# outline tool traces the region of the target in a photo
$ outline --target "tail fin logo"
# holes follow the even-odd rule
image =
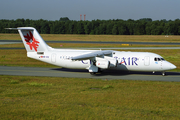
[[[36,40],[31,32],[30,30],[28,35],[28,32],[27,35],[24,35],[27,46],[28,44],[31,50],[34,48],[34,49],[37,53],[37,48],[39,47],[38,43],[40,42]]]

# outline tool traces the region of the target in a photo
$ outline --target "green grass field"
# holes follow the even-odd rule
[[[115,80],[107,81],[95,79],[71,78],[42,77],[6,76],[0,76],[0,109],[0,119],[4,120],[9,119],[66,119],[95,119],[99,120],[110,119],[151,119],[163,119],[167,120],[171,119],[180,119],[180,93],[180,82],[164,82],[142,81],[120,80]]]
[[[58,119],[62,120],[77,119],[104,120],[108,119],[117,120],[122,119],[126,120],[131,119],[146,119],[153,120],[151,119],[162,120],[176,120],[180,119],[180,82],[167,82],[147,81],[115,80],[106,81],[106,80],[82,78],[70,78],[50,77],[16,76],[10,76],[0,75],[0,120],[19,119],[23,120],[26,119],[41,120]],[[0,49],[0,65],[9,66],[20,66],[43,67],[57,67],[40,61],[27,58],[25,49],[15,50],[4,50]],[[163,36],[111,36],[71,35],[60,35],[63,36],[62,40],[84,40],[94,41],[95,40],[100,41],[104,38],[112,39],[114,41],[139,41],[146,37],[146,38],[143,42],[149,41],[166,42],[179,42],[180,38],[179,36],[174,36],[167,38]],[[178,67],[175,71],[180,71],[180,54],[179,50],[130,50],[133,51],[138,51],[153,52],[159,54]],[[99,47],[107,47],[114,46],[121,47],[121,46],[110,44],[98,45],[88,44],[63,44],[63,47],[80,47],[84,46]],[[16,39],[17,35],[15,34],[10,35],[4,34],[0,34],[0,39]],[[59,35],[45,35],[41,35],[48,40],[58,40]],[[12,45],[0,45],[0,47],[24,47],[23,44],[14,44]],[[54,44],[49,44],[50,46],[55,47],[60,45]],[[57,36],[52,39],[49,39],[53,36]]]
[[[42,38],[45,40],[58,40],[75,41],[102,41],[113,42],[131,42],[129,41],[136,42],[180,42],[180,36],[170,36],[166,37],[163,35],[82,35],[60,34],[41,34]],[[0,40],[21,40],[20,35],[18,34],[0,34]]]

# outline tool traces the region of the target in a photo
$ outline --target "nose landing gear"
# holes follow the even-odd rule
[[[162,76],[165,76],[166,75],[165,72],[162,72]]]

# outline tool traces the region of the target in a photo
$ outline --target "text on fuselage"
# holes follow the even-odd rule
[[[129,58],[122,57],[121,60],[119,60],[121,59],[117,57],[113,57],[115,58],[119,61],[120,61],[119,63],[120,66],[121,64],[128,65],[134,65],[138,66],[137,62],[138,60],[138,58],[136,57],[127,57]]]

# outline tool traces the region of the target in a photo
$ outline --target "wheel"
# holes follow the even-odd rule
[[[96,75],[96,72],[90,72],[91,75]]]
[[[102,72],[101,68],[98,68],[98,73],[101,73]]]
[[[165,72],[162,72],[162,76],[165,76],[166,75]]]

